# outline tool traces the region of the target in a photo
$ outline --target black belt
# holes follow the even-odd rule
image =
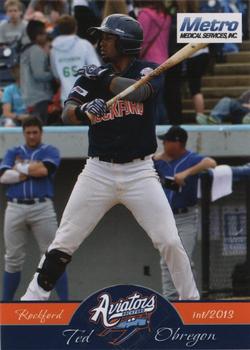
[[[10,198],[8,198],[7,201],[10,202],[11,202],[19,204],[33,205],[31,204],[46,202],[47,198],[42,198],[26,199]]]
[[[186,207],[182,208],[177,208],[173,209],[173,214],[176,214],[174,215],[179,214],[183,214],[188,212],[190,210]]]
[[[136,158],[119,158],[111,157],[101,156],[97,156],[99,157],[95,157],[97,158],[101,161],[107,162],[110,163],[124,164],[126,163],[133,162],[135,160],[144,160],[147,156],[140,157]],[[95,158],[94,156],[93,158]]]

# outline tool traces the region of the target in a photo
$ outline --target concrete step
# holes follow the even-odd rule
[[[225,55],[226,61],[226,62],[231,63],[249,63],[250,61],[250,51],[243,51],[235,53],[230,53]]]
[[[246,41],[243,41],[241,45],[240,43],[240,49],[241,51],[245,51],[250,50],[250,40]]]
[[[206,98],[205,101],[205,106],[207,110],[211,110],[214,106],[219,100],[219,98]],[[193,104],[192,100],[187,98],[182,100],[182,106],[183,110],[192,110],[194,114]]]
[[[246,87],[244,86],[231,86],[227,87],[223,86],[225,87],[215,87],[217,88],[211,87],[203,87],[202,90],[203,94],[205,98],[220,98],[225,97],[225,96],[238,98],[242,93],[246,91]]]
[[[223,63],[221,64],[216,64],[214,68],[214,75],[234,75],[239,74],[244,75],[242,74],[249,75],[250,73],[250,63]]]
[[[224,75],[214,75],[212,76],[204,76],[202,80],[202,86],[205,87],[213,87],[232,86],[245,86],[250,87],[250,75],[228,75],[230,76]]]

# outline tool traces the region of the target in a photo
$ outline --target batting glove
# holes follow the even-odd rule
[[[98,67],[95,65],[86,65],[81,68],[81,69],[77,71],[76,75],[82,75],[87,78],[93,80],[98,80],[103,87],[104,88],[108,88],[113,78],[116,76],[112,68],[113,67],[101,67],[103,66]]]
[[[76,110],[76,116],[79,120],[83,121],[86,117],[86,113],[89,113],[98,116],[104,116],[107,111],[108,111],[107,107],[106,102],[102,99],[97,98],[90,102],[77,107]]]
[[[94,79],[94,80],[101,76],[103,73],[111,69],[107,67],[106,68],[102,67],[97,67],[97,66],[93,64],[91,65],[86,65],[82,67],[82,68],[78,70],[76,74],[78,75],[82,75],[89,79]]]

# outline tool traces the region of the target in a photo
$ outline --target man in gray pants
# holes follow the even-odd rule
[[[163,142],[164,149],[162,153],[158,154],[154,157],[154,161],[155,167],[162,181],[165,193],[168,199],[174,215],[178,232],[185,250],[191,262],[193,268],[192,257],[195,246],[198,230],[197,186],[198,178],[198,173],[209,168],[214,168],[216,164],[215,160],[211,158],[202,156],[186,149],[186,144],[188,137],[187,132],[182,128],[178,126],[174,126],[169,129],[167,133],[159,137]],[[161,258],[161,267],[163,295],[168,299],[173,300],[178,299],[177,293],[172,281],[169,271],[165,263]]]
[[[48,145],[42,143],[42,125],[40,120],[34,117],[30,117],[25,120],[23,124],[23,133],[26,144],[8,149],[0,166],[0,182],[7,185],[6,193],[8,204],[5,213],[4,223],[5,261],[5,267],[3,285],[3,301],[12,301],[20,281],[22,267],[25,259],[26,251],[26,245],[28,238],[31,233],[34,235],[39,247],[40,255],[44,254],[47,248],[54,238],[57,227],[57,220],[52,200],[54,191],[53,184],[54,175],[60,163],[60,157],[59,152],[55,147]],[[57,292],[61,300],[68,300],[67,279],[65,273],[57,283]]]

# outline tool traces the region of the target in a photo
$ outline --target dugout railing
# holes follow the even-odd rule
[[[250,297],[250,164],[247,165],[231,167],[233,176],[233,193],[215,202],[211,202],[211,189],[213,176],[211,171],[202,173],[200,177],[201,179],[201,289],[202,299],[222,297]]]

